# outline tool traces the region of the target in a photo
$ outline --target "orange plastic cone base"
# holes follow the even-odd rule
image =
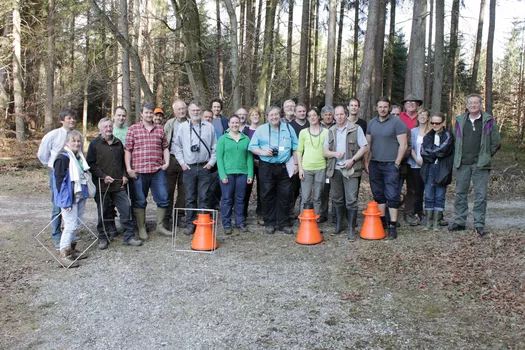
[[[309,245],[317,244],[323,241],[323,238],[319,230],[316,220],[320,216],[315,214],[313,209],[304,209],[302,214],[298,218],[302,220],[301,223],[300,228],[296,238],[296,242],[300,244]]]
[[[218,248],[218,244],[213,235],[212,229],[215,222],[210,218],[210,214],[198,214],[197,220],[192,221],[196,226],[194,235],[191,246],[192,250],[207,251],[213,250]]]
[[[361,238],[369,240],[380,240],[385,238],[386,236],[380,217],[382,213],[378,208],[378,202],[369,202],[367,206],[367,210],[363,211],[365,218],[362,229],[360,235]]]

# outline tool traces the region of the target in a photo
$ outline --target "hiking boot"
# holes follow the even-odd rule
[[[171,237],[172,236],[172,232],[171,231],[164,228],[163,224],[167,209],[168,208],[165,208],[157,207],[156,214],[156,233]]]
[[[244,226],[241,226],[238,228],[241,232],[246,233],[244,232],[249,232],[248,228],[246,227],[248,226],[242,225]]]
[[[270,234],[274,234],[275,232],[275,228],[272,226],[268,226],[264,227],[264,229],[265,233]]]
[[[60,251],[59,260],[62,265],[66,268],[74,268],[79,266],[78,262],[74,260],[71,256],[71,247],[67,247],[69,248],[61,249]]]
[[[293,231],[292,227],[283,227],[282,230],[283,233],[286,234],[292,234],[293,232]]]
[[[138,247],[136,246],[140,246],[144,243],[140,240],[138,240],[133,237],[126,241],[125,240],[124,244],[129,246],[133,246]]]
[[[392,240],[397,239],[397,222],[393,222],[391,221],[388,226],[388,233],[387,238],[388,240]]]
[[[263,226],[264,226],[264,220],[262,216],[258,216],[257,219],[257,224]]]
[[[194,235],[193,234],[195,230],[195,225],[188,225],[186,229],[184,230],[184,234],[188,236]]]
[[[461,225],[454,223],[447,229],[450,231],[462,231],[466,229],[467,228],[463,225]]]
[[[226,235],[231,235],[232,233],[233,232],[231,227],[226,227],[228,228],[223,228],[225,236]]]
[[[475,230],[477,234],[481,237],[482,237],[487,233],[485,232],[483,227],[476,227]]]
[[[104,250],[108,248],[109,242],[105,239],[101,239],[100,238],[98,247],[100,250]]]
[[[71,255],[74,260],[76,259],[81,260],[86,259],[88,256],[87,252],[83,254],[78,250],[76,248],[78,241],[72,241],[71,244]]]
[[[135,208],[134,211],[136,219],[138,230],[139,238],[142,240],[146,240],[149,238],[146,227],[145,214],[145,208]]]

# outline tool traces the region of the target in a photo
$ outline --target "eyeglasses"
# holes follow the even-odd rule
[[[438,125],[442,124],[442,122],[430,122],[431,125]]]

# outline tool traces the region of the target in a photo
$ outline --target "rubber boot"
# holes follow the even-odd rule
[[[430,230],[432,227],[433,219],[434,215],[434,211],[432,210],[426,210],[426,220],[427,218],[426,224],[424,228],[424,230]]]
[[[433,231],[439,231],[439,213],[443,213],[439,211],[434,211],[433,224]]]
[[[71,247],[66,247],[68,248],[62,249],[60,250],[60,254],[59,259],[60,263],[66,268],[72,268],[77,267],[80,265],[72,258],[71,253]]]
[[[146,227],[145,214],[145,208],[135,208],[134,211],[136,219],[139,234],[139,238],[142,240],[146,240],[148,239],[148,235]]]
[[[397,239],[397,222],[390,221],[390,222],[388,225],[388,233],[387,238],[388,240],[392,240]]]
[[[439,226],[448,226],[448,222],[444,219],[443,215],[443,211],[438,211],[438,218]]]
[[[356,209],[356,214],[353,218],[353,227],[356,228],[358,226],[357,221],[357,215],[358,217],[357,212],[357,211]]]
[[[82,254],[80,251],[76,250],[77,243],[79,242],[75,241],[72,241],[71,244],[71,252],[70,254],[74,261],[76,259],[80,260],[85,259],[89,256],[88,255],[87,253]]]
[[[172,236],[172,232],[164,228],[163,224],[167,209],[168,208],[163,208],[157,207],[156,214],[156,224],[157,222],[156,230],[157,234],[161,234],[167,236]]]
[[[344,207],[335,207],[334,210],[336,219],[336,223],[335,234],[339,234],[340,233],[344,230],[343,226],[342,222],[343,224]]]
[[[354,220],[357,215],[357,210],[355,209],[348,209],[347,211],[348,225],[348,240],[352,242],[356,240],[356,237],[354,231]]]

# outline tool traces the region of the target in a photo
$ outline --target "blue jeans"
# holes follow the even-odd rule
[[[51,235],[55,245],[55,249],[59,249],[62,232],[60,226],[61,228],[62,219],[61,212],[61,208],[55,205],[54,201],[53,182],[53,173],[50,169],[49,176],[49,185],[51,192],[52,214],[51,218],[52,222],[52,231]]]
[[[183,171],[183,181],[185,189],[186,201],[186,208],[196,208],[209,209],[209,204],[208,197],[213,195],[209,193],[210,189],[210,184],[212,180],[212,176],[218,176],[217,172],[211,173],[209,169],[204,168],[205,163],[200,163],[196,164],[191,164],[189,170]],[[194,225],[193,221],[196,217],[196,211],[187,211],[186,215],[187,225]]]
[[[168,208],[169,203],[166,178],[164,170],[158,170],[157,172],[148,174],[140,173],[137,174],[137,179],[132,179],[131,184],[134,189],[133,193],[134,197],[134,208],[146,208],[147,204],[147,196],[150,189],[154,200],[159,208]]]
[[[369,178],[374,200],[379,204],[387,204],[388,208],[396,209],[399,208],[400,202],[399,181],[399,169],[395,166],[394,162],[390,163],[383,163],[371,161],[369,167],[370,173]]]
[[[231,218],[232,212],[232,206],[234,209],[236,226],[241,227],[245,226],[244,207],[244,202],[247,184],[247,174],[228,174],[228,183],[224,184],[221,180],[221,186],[222,194],[221,207],[222,224],[224,228],[232,228]]]
[[[429,168],[429,172],[427,181],[425,184],[425,210],[444,211],[445,206],[446,192],[446,186],[438,186],[434,184],[435,177],[437,172],[437,164],[431,164]]]

